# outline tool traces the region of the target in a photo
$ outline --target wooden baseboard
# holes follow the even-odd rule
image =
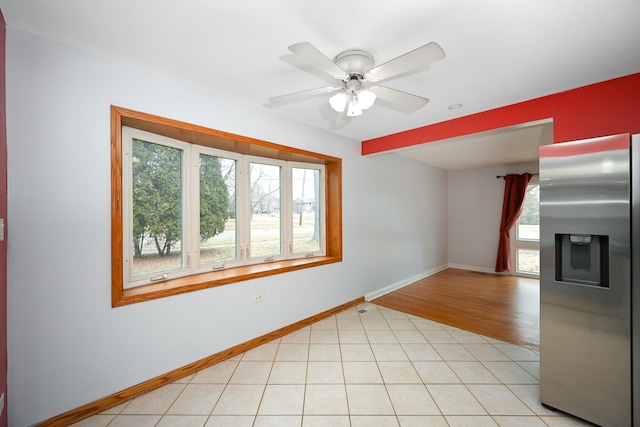
[[[111,395],[36,424],[33,427],[60,427],[67,426],[121,404],[127,401],[201,370],[238,355],[273,340],[284,336],[316,322],[364,302],[364,296],[341,305],[264,335],[238,345],[165,374],[154,378]]]

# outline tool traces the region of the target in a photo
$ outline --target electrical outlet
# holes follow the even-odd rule
[[[264,300],[264,295],[262,294],[257,294],[253,296],[253,301],[254,303],[261,302]]]

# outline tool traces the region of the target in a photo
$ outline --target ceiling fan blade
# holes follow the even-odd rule
[[[365,78],[369,81],[376,82],[396,76],[403,73],[417,69],[424,68],[435,62],[445,58],[445,54],[442,48],[436,42],[432,42],[389,61],[371,69],[365,74]]]
[[[307,42],[302,42],[289,46],[289,50],[297,55],[301,56],[316,67],[337,79],[348,79],[348,74],[337,66],[337,65],[311,44]]]
[[[289,103],[304,100],[319,95],[324,94],[331,93],[337,90],[342,89],[342,87],[330,87],[325,87],[306,90],[284,95],[269,98],[268,100],[273,104],[278,104]]]
[[[408,112],[412,112],[422,107],[428,103],[430,99],[383,86],[373,86],[369,89],[375,94],[378,99],[386,101],[399,106]]]

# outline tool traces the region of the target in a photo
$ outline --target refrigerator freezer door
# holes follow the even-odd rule
[[[631,426],[631,344],[630,167],[629,134],[540,147],[541,273],[540,277],[541,295],[540,317],[541,337],[541,400],[544,404],[603,426]]]

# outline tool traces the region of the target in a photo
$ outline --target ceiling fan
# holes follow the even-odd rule
[[[435,62],[446,58],[443,49],[434,41],[384,63],[374,67],[373,57],[367,52],[360,50],[347,50],[338,54],[332,61],[309,42],[302,42],[289,46],[289,50],[330,76],[341,82],[335,86],[327,86],[270,98],[271,104],[281,104],[299,101],[322,94],[338,92],[329,98],[330,105],[337,112],[348,117],[360,116],[363,110],[370,108],[378,98],[403,108],[406,112],[412,112],[424,106],[430,99],[416,95],[379,85],[377,83],[408,72],[425,68]]]

